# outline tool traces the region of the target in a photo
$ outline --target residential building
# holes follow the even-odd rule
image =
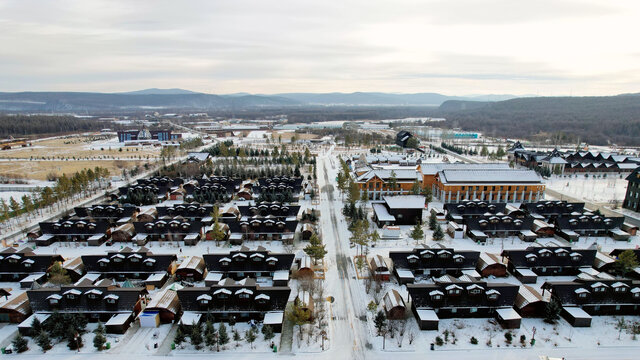
[[[626,177],[628,183],[624,201],[622,206],[627,209],[638,212],[640,209],[640,168],[637,168]]]
[[[411,271],[414,277],[426,276],[429,277],[437,277],[448,274],[455,276],[460,276],[466,273],[475,271],[480,252],[476,251],[458,250],[437,244],[436,246],[430,247],[426,245],[421,246],[410,251],[389,251],[389,257],[393,264],[394,273],[400,280],[405,270]]]

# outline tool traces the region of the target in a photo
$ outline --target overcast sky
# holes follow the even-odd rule
[[[0,5],[0,91],[127,91],[153,87],[164,88],[176,87],[211,93],[350,92],[355,91],[412,92],[438,92],[451,95],[483,94],[584,95],[605,95],[640,91],[640,1],[498,0],[441,0],[399,1],[300,0],[118,1],[57,1],[1,0]]]

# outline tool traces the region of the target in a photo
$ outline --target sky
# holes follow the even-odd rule
[[[209,93],[224,94],[240,92],[269,94],[292,92],[340,92],[373,91],[401,93],[436,92],[449,95],[502,94],[552,96],[605,95],[640,92],[640,1],[500,0],[339,0],[329,1],[285,0],[133,1],[1,0],[0,5],[0,91],[78,91],[117,92],[151,88],[180,88]]]

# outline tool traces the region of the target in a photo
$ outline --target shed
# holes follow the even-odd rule
[[[195,324],[199,324],[202,316],[202,314],[196,312],[188,311],[184,311],[179,321],[179,324],[187,326],[191,326]]]
[[[208,272],[204,280],[205,282],[205,286],[210,287],[218,284],[223,277],[223,274],[220,272],[215,272],[211,271],[213,272]]]
[[[181,308],[181,305],[176,291],[169,288],[167,288],[157,293],[153,294],[145,309],[145,312],[149,312],[153,311],[158,313],[158,321],[161,323],[170,323],[174,321]]]
[[[0,322],[20,323],[24,321],[31,313],[31,308],[26,292],[24,292],[6,301],[0,305]]]
[[[202,257],[196,256],[190,256],[181,262],[176,271],[176,275],[179,279],[193,281],[199,281],[203,279],[205,274],[206,269],[206,265]]]
[[[87,241],[89,246],[99,246],[106,241],[106,234],[95,234],[91,236],[87,239]]]
[[[315,233],[314,229],[312,225],[308,223],[304,223],[302,227],[302,239],[305,240],[309,240],[314,233]]]
[[[563,307],[561,314],[573,327],[590,327],[591,325],[592,317],[582,309],[578,307]]]
[[[471,239],[478,243],[485,243],[488,237],[484,232],[477,230],[471,230],[467,232],[469,233],[468,234]]]
[[[518,236],[522,241],[531,242],[535,241],[537,237],[537,236],[533,231],[524,229],[526,230],[520,230],[518,234]]]
[[[431,309],[415,309],[414,312],[420,328],[422,330],[438,330],[439,319],[435,311]]]
[[[298,292],[298,294],[296,297],[295,302],[298,306],[306,315],[308,320],[313,319],[314,311],[314,303],[310,293],[303,290]]]
[[[384,295],[383,300],[383,308],[385,312],[388,319],[393,320],[397,320],[404,319],[406,308],[403,298],[400,295],[394,288]]]
[[[276,311],[274,312],[268,312],[264,315],[263,324],[264,325],[270,325],[274,331],[274,332],[278,332],[278,333],[282,331],[282,325],[284,317],[284,312],[280,311]]]
[[[414,275],[410,270],[406,269],[401,269],[395,268],[397,269],[394,269],[397,278],[400,285],[402,285],[410,283],[414,283],[415,279]]]
[[[105,324],[105,328],[107,333],[124,334],[129,327],[133,319],[132,313],[120,313],[112,316]]]
[[[47,246],[51,244],[55,239],[55,235],[53,234],[42,234],[42,235],[38,237],[35,239],[35,243],[39,246]]]
[[[609,231],[609,235],[615,240],[622,241],[628,241],[631,235],[628,233],[624,231],[619,228],[614,228]]]
[[[537,290],[530,286],[526,285],[519,286],[520,287],[514,303],[515,307],[521,316],[528,317],[543,317],[548,300],[544,298]]]
[[[533,222],[532,229],[539,238],[552,237],[554,236],[555,230],[554,226],[553,226],[546,222],[540,219],[535,219]]]
[[[199,242],[200,238],[200,234],[198,233],[190,233],[186,235],[184,239],[185,245],[195,245]]]
[[[289,271],[287,270],[278,270],[274,272],[273,277],[273,286],[288,286],[289,280]]]
[[[139,246],[144,246],[149,240],[149,235],[145,233],[137,233],[133,239],[133,243],[134,242]]]
[[[476,264],[476,269],[481,277],[486,277],[490,276],[501,277],[507,276],[507,266],[499,255],[490,253],[480,253],[478,260]]]
[[[528,284],[529,283],[534,283],[534,285],[537,281],[537,274],[534,273],[531,269],[527,268],[516,268],[513,272],[514,276],[519,279],[522,283]]]
[[[496,310],[496,315],[497,321],[501,324],[503,328],[510,329],[516,329],[520,327],[521,321],[521,316],[512,308],[503,308]]]
[[[369,268],[370,272],[376,280],[383,281],[390,281],[390,273],[386,262],[384,258],[380,255],[373,255],[369,261]]]
[[[621,226],[621,230],[625,231],[626,232],[632,236],[636,236],[637,232],[639,227],[628,223],[623,223]]]
[[[298,266],[298,269],[297,274],[298,278],[313,278],[314,276],[314,271],[312,267],[312,261],[310,257],[306,255],[303,255],[303,256],[295,260]]]
[[[572,230],[568,229],[558,229],[556,232],[558,235],[568,241],[573,242],[577,241],[579,238],[579,234],[578,234]]]
[[[44,324],[51,315],[52,314],[38,313],[34,313],[19,324],[18,327],[19,333],[24,336],[30,336],[31,334],[31,327],[34,319],[36,318],[41,322],[39,323]]]
[[[450,221],[447,226],[447,233],[454,239],[460,239],[464,238],[464,226],[453,221]]]
[[[31,289],[34,283],[41,285],[45,283],[47,278],[45,273],[35,273],[29,275],[20,281],[20,287],[23,289]]]
[[[144,281],[144,283],[147,288],[147,290],[152,290],[161,288],[167,280],[168,276],[166,272],[164,273],[160,273],[150,274]]]
[[[119,226],[112,232],[111,237],[112,241],[117,242],[130,242],[135,234],[135,229],[133,223],[127,223]]]
[[[138,318],[140,322],[140,327],[145,328],[157,328],[160,324],[160,318],[159,311],[151,311],[145,310],[145,311],[139,314]]]
[[[153,222],[156,220],[158,213],[156,208],[154,207],[150,207],[146,209],[137,214],[136,219],[137,222]]]

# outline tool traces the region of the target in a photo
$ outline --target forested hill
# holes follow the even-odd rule
[[[446,101],[438,109],[437,114],[447,119],[447,126],[484,132],[485,134],[513,138],[535,138],[542,140],[561,133],[565,140],[579,140],[592,144],[640,145],[640,94],[601,97],[552,97],[520,98],[496,102]]]

